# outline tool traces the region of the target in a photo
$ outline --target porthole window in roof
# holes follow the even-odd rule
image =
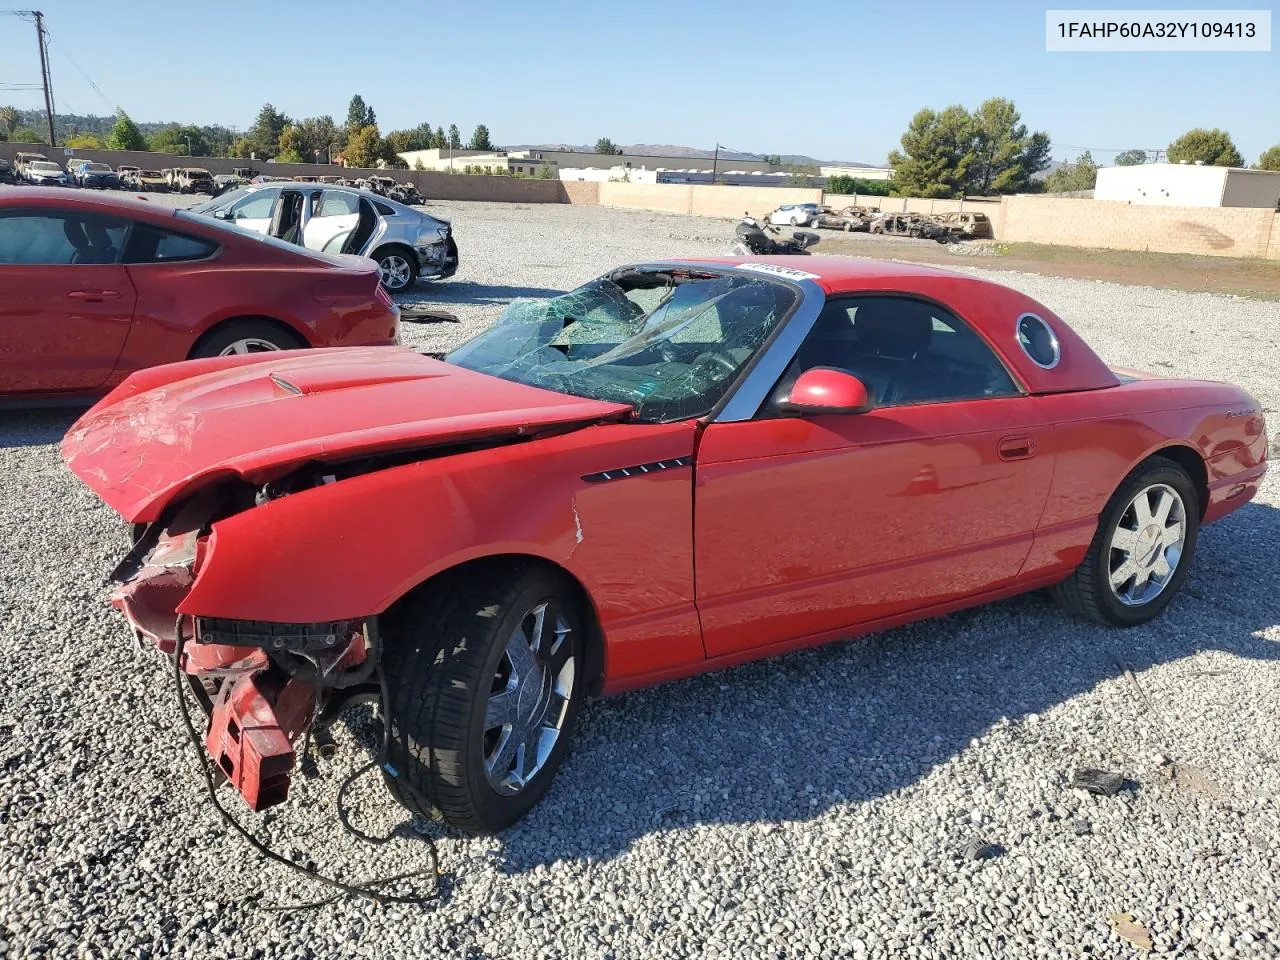
[[[1061,358],[1059,341],[1053,331],[1043,319],[1033,314],[1022,314],[1018,319],[1016,330],[1018,342],[1025,354],[1038,366],[1045,369],[1051,369],[1057,366]]]

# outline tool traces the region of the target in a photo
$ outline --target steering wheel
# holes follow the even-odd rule
[[[729,377],[734,376],[738,371],[740,364],[733,356],[723,349],[713,349],[703,352],[695,361],[695,366],[701,366],[705,362],[708,366],[712,363],[724,370]]]

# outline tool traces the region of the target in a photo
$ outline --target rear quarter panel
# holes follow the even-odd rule
[[[1049,496],[1022,576],[1032,577],[1075,568],[1087,550],[1103,508],[1125,477],[1147,457],[1176,446],[1194,451],[1204,463],[1208,502],[1203,521],[1210,523],[1253,498],[1266,467],[1267,441],[1260,405],[1249,394],[1231,385],[1198,381],[1146,379],[1103,390],[1041,396],[1033,399],[1053,427],[1045,453],[1054,456],[1054,472]]]
[[[187,359],[198,338],[226,319],[237,317],[267,317],[280,322],[301,337],[308,346],[352,346],[394,342],[395,330],[391,312],[375,300],[376,273],[330,269],[321,264],[254,264],[237,250],[227,249],[207,261],[129,265],[128,270],[139,293],[132,328],[116,369],[115,382],[140,368]]]
[[[382,612],[416,586],[442,570],[485,556],[524,554],[550,560],[576,577],[591,597],[605,640],[605,666],[609,681],[702,661],[703,652],[694,601],[691,466],[594,484],[582,477],[626,466],[692,456],[696,429],[692,423],[660,425],[604,424],[555,437],[424,461],[360,476],[279,499],[215,523],[205,563],[180,611],[189,614],[284,622],[315,622],[359,617]]]

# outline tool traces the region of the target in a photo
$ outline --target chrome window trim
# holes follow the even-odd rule
[[[814,279],[790,281],[801,292],[801,300],[789,317],[785,319],[749,370],[736,384],[713,417],[711,422],[741,422],[753,419],[793,359],[815,324],[826,303],[826,293]],[[739,273],[751,274],[749,270]]]
[[[1015,340],[1026,357],[1040,369],[1051,370],[1058,366],[1062,358],[1060,342],[1051,325],[1041,317],[1031,312],[1023,312],[1016,318],[1014,330]],[[1053,360],[1047,364],[1041,362],[1034,357],[1022,341],[1020,329],[1024,319],[1031,319],[1039,323],[1044,329],[1048,333],[1053,350]]]

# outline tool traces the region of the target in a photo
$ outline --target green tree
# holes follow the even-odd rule
[[[780,166],[782,162],[781,156],[777,154],[767,154],[762,157],[763,162],[767,163],[774,166]]]
[[[171,125],[153,134],[149,142],[149,149],[155,152],[194,156],[209,156],[211,152],[204,134],[198,127]]]
[[[413,166],[414,171],[424,171],[427,169],[423,163],[421,157],[415,159]]]
[[[1034,175],[1049,165],[1050,140],[1045,132],[1029,133],[1012,101],[1002,98],[992,98],[983,102],[971,116],[973,140],[973,159],[969,166],[967,190],[981,195],[1011,193],[1027,190]]]
[[[1217,129],[1207,130],[1199,127],[1189,131],[1169,144],[1166,155],[1171,163],[1201,163],[1205,165],[1235,167],[1243,166],[1243,159],[1227,132]]]
[[[303,162],[310,152],[308,143],[305,135],[298,125],[290,124],[283,129],[278,140],[279,151],[275,159],[281,162]]]
[[[448,146],[452,149],[456,150],[462,148],[462,142],[459,130],[456,124],[452,124],[449,129],[448,138]]]
[[[12,132],[9,139],[14,142],[32,144],[47,145],[47,140],[43,135],[31,128],[27,127],[19,127]]]
[[[1052,193],[1091,190],[1096,186],[1097,168],[1088,150],[1079,156],[1074,164],[1067,163],[1051,172],[1044,180],[1044,191]]]
[[[376,167],[379,160],[384,158],[385,145],[376,124],[368,124],[349,135],[344,157],[348,166],[367,168]]]
[[[3,126],[5,131],[9,138],[12,138],[19,122],[19,115],[17,109],[11,106],[0,107],[0,126]]]
[[[889,196],[892,186],[892,181],[886,180],[873,180],[845,175],[827,177],[825,191],[829,193],[846,195],[855,194],[875,196]]]
[[[305,118],[293,125],[292,129],[296,131],[294,141],[290,146],[308,162],[316,161],[317,156],[327,158],[341,148],[342,136],[331,116],[325,116]],[[286,147],[281,141],[281,150]]]
[[[349,135],[359,131],[368,126],[376,125],[376,116],[372,107],[368,106],[360,95],[356,94],[350,100],[347,114],[346,127]]]
[[[1141,165],[1146,163],[1147,155],[1145,150],[1139,149],[1130,149],[1118,153],[1115,158],[1115,165],[1120,166]]]
[[[396,130],[387,134],[385,138],[386,143],[397,153],[420,149],[416,144],[416,140],[413,131],[409,130]]]
[[[495,148],[490,139],[489,131],[486,125],[480,124],[474,130],[468,145],[469,150],[493,151]]]
[[[85,149],[103,149],[107,146],[102,139],[96,135],[91,133],[80,133],[64,141],[63,146],[70,148]]]
[[[974,162],[974,127],[972,119],[963,106],[953,105],[940,112],[926,107],[915,114],[901,139],[902,151],[892,150],[888,160],[894,172],[895,189],[900,195],[929,197],[956,197],[962,195],[969,181],[970,167]]]
[[[593,151],[597,154],[614,155],[621,155],[624,151],[619,147],[610,139],[606,137],[602,137],[597,140]]]
[[[440,149],[445,149],[448,145],[448,141],[442,126],[438,126],[434,136],[433,147]]]
[[[254,123],[247,132],[245,139],[248,143],[250,151],[261,159],[273,158],[279,151],[279,139],[284,130],[291,122],[288,117],[274,108],[271,104],[267,102],[261,109]]]
[[[1262,153],[1255,167],[1257,169],[1273,171],[1280,171],[1280,144],[1271,147]]]
[[[138,151],[147,149],[147,142],[138,127],[124,111],[118,111],[115,121],[106,139],[107,146],[114,150],[123,150]]]

